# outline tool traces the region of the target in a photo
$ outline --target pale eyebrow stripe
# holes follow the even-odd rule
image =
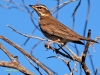
[[[48,10],[48,8],[47,7],[43,5],[40,5],[35,7],[43,7]]]

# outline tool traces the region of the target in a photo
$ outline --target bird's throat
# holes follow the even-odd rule
[[[42,12],[40,16],[39,14],[40,19],[50,16],[47,14],[42,14]]]

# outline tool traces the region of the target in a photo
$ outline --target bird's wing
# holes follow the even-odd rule
[[[86,38],[82,36],[81,36],[73,31],[73,30],[70,29],[66,26],[65,26],[54,18],[49,16],[50,17],[45,18],[47,19],[45,21],[44,19],[40,20],[42,22],[39,22],[41,30],[44,32],[46,32],[46,34],[49,34],[51,36],[55,36],[62,39],[74,42],[79,42],[79,40],[85,40],[95,42],[97,42],[91,39]],[[45,35],[45,34],[44,33],[44,35]]]
[[[54,18],[53,21],[51,21],[50,25],[48,25],[48,28],[50,28],[50,29],[53,35],[61,37],[68,40],[70,40],[70,41],[73,40],[74,41],[75,40],[76,41],[77,40],[77,41],[81,39],[79,39],[80,35],[79,35],[72,30],[65,26]],[[54,21],[55,20],[55,21]],[[54,21],[54,22],[53,21]]]
[[[79,35],[73,31],[69,29],[69,28],[65,26],[54,18],[50,18],[52,19],[48,18],[45,22],[44,20],[41,25],[40,24],[41,29],[49,34],[59,37],[64,39],[68,40],[72,41],[70,40],[75,41],[73,40],[78,41],[79,41],[79,38],[77,38]],[[43,25],[43,23],[44,23],[44,24]]]

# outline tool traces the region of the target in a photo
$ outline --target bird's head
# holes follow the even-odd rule
[[[31,7],[35,10],[40,17],[45,16],[51,15],[50,11],[48,9],[45,5],[37,4],[39,5],[28,5]]]

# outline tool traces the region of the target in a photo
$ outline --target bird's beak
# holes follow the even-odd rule
[[[29,5],[31,7],[34,5]]]
[[[33,5],[28,5],[31,7],[34,9],[35,9],[35,6]]]

